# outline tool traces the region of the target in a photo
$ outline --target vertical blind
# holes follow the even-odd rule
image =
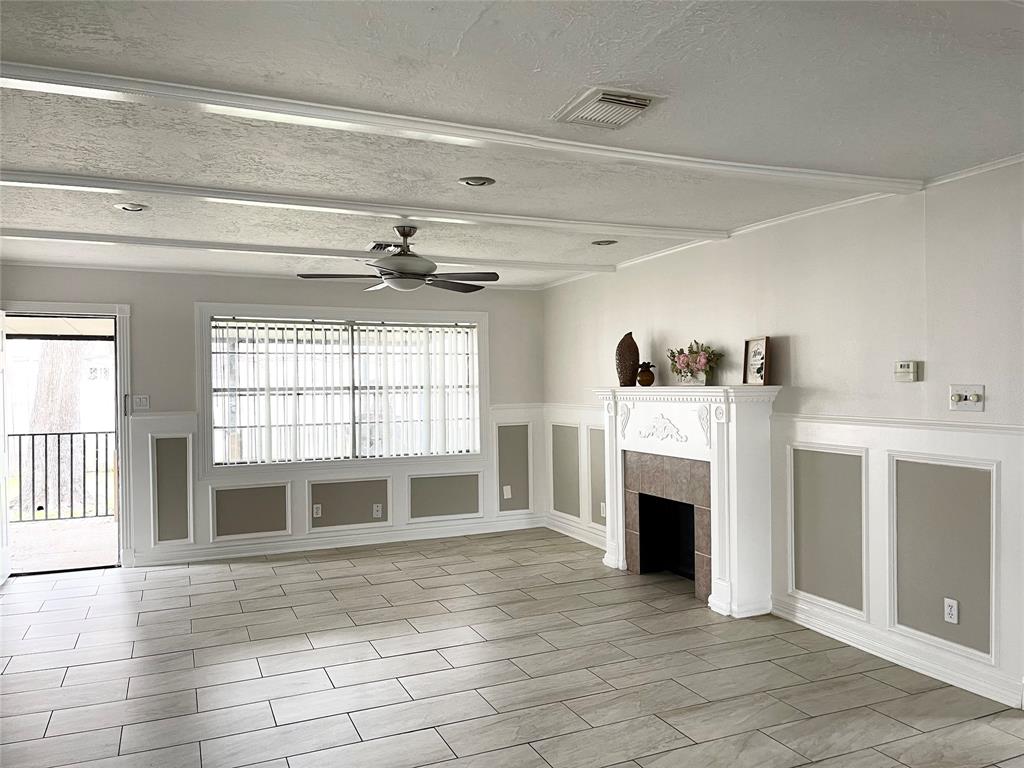
[[[211,365],[213,453],[214,464],[251,464],[466,453],[479,452],[479,401],[477,326],[317,321],[292,321],[215,317],[211,319]]]

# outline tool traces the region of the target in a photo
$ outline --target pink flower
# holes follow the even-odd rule
[[[677,366],[681,369],[686,369],[689,364],[689,356],[684,353],[680,353],[676,359]]]
[[[708,356],[706,352],[702,352],[698,355],[696,363],[696,367],[698,371],[703,371],[707,368],[708,364]]]

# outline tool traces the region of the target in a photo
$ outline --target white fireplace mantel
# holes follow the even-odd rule
[[[711,591],[708,606],[719,613],[739,617],[762,614],[771,611],[771,515],[770,426],[773,401],[781,388],[776,386],[739,385],[735,386],[681,386],[610,388],[593,390],[605,404],[606,550],[604,562],[607,566],[625,570],[625,520],[622,451],[635,451],[710,462],[711,492]]]

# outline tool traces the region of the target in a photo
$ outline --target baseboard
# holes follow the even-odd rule
[[[566,516],[555,513],[547,514],[544,525],[551,529],[569,536],[604,551],[606,546],[606,537],[604,531],[595,531],[580,523],[573,523],[571,519],[562,519]]]
[[[820,605],[811,605],[790,596],[773,598],[772,613],[872,654],[915,671],[1016,708],[1021,708],[1024,701],[1024,682],[989,665],[971,661],[931,646]]]
[[[135,552],[134,565],[139,566],[167,565],[195,561],[307,551],[374,544],[383,544],[403,541],[442,538],[547,527],[545,515],[530,514],[514,515],[448,524],[419,525],[389,528],[379,531],[326,533],[264,541],[250,539],[236,544],[227,542],[183,547],[157,547],[144,553]]]
[[[771,601],[759,602],[741,605],[737,605],[731,615],[736,618],[745,618],[769,614],[772,612],[773,605]]]

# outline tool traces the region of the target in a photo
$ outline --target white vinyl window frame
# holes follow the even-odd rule
[[[490,430],[488,331],[488,317],[487,312],[383,309],[218,303],[196,302],[195,307],[196,390],[198,429],[198,457],[202,478],[218,477],[258,472],[289,472],[333,468],[428,462],[442,464],[484,459],[489,452]],[[234,464],[218,465],[214,463],[212,393],[212,336],[211,323],[214,317],[247,317],[274,320],[315,320],[327,322],[368,322],[459,324],[475,325],[477,329],[477,354],[479,397],[478,452],[470,453],[384,457],[364,457],[251,464]]]

